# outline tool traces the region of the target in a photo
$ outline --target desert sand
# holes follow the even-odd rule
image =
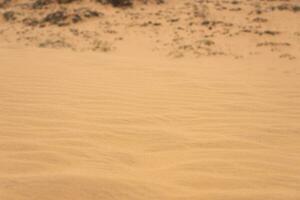
[[[163,4],[150,3],[146,5],[138,4],[131,8],[114,8],[109,5],[83,1],[63,5],[64,12],[72,12],[80,7],[97,12],[98,16],[82,17],[80,22],[73,23],[73,13],[57,22],[43,20],[43,16],[63,8],[55,3],[39,8],[31,8],[31,0],[7,2],[0,10],[3,15],[0,20],[0,200],[7,200],[211,200],[300,200],[300,46],[299,1],[213,1],[171,0]],[[35,24],[29,24],[28,16],[35,17]],[[3,14],[11,11],[15,14],[7,16]]]

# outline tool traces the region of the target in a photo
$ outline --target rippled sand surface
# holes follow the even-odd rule
[[[207,199],[214,200],[300,200],[300,77],[299,60],[286,60],[257,56],[250,59],[214,58],[170,60],[146,58],[128,58],[115,55],[106,55],[94,53],[78,53],[60,50],[16,49],[0,49],[0,200],[97,200],[101,199],[136,200],[150,199],[191,200]]]

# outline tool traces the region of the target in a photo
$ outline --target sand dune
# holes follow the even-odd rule
[[[122,9],[84,0],[60,4],[56,1],[32,0],[0,0],[0,200],[203,200],[300,200],[300,47],[299,0],[264,0],[235,1],[217,0],[169,0],[164,4],[136,4],[133,8]]]
[[[257,199],[299,199],[300,177],[300,151],[299,147],[300,113],[300,73],[297,60],[288,61],[257,56],[249,60],[236,60],[229,58],[207,58],[199,60],[140,59],[95,53],[75,53],[71,51],[30,49],[26,51],[19,49],[0,49],[1,72],[0,131],[0,198],[6,200],[124,199]]]

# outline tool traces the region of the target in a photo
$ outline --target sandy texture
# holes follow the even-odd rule
[[[104,53],[91,49],[90,42],[97,36],[87,36],[87,41],[80,36],[75,40],[64,31],[71,27],[91,31],[93,23],[100,23],[98,18],[60,27],[52,24],[41,27],[35,27],[23,34],[17,32],[27,27],[19,21],[1,21],[0,48],[0,200],[201,200],[300,200],[300,59],[299,48],[300,29],[296,19],[300,13],[289,10],[272,10],[273,14],[262,9],[262,17],[267,19],[261,30],[275,30],[281,33],[273,35],[267,32],[262,35],[247,31],[238,36],[226,37],[217,33],[208,39],[216,43],[203,42],[210,50],[196,52],[190,51],[190,47],[179,48],[181,43],[173,40],[171,25],[154,26],[144,33],[145,27],[129,27],[121,20],[128,20],[128,24],[134,22],[120,17],[120,26],[109,26],[118,30],[117,36],[125,38],[119,43],[112,40],[113,50]],[[59,34],[75,48],[46,46],[42,49],[35,47],[46,38],[55,38]],[[178,14],[183,25],[182,7],[170,3],[160,6],[150,5],[149,10],[166,9]],[[134,12],[145,15],[140,6],[124,11],[107,6],[106,14],[117,15]],[[195,46],[196,35],[180,32],[184,44]],[[265,8],[280,4],[285,1],[261,1],[260,8]],[[219,2],[224,6],[229,5],[224,1],[207,1],[205,6],[212,7]],[[215,15],[222,19],[221,13],[231,16],[226,12],[240,12],[248,15],[243,10],[221,11]],[[156,40],[171,41],[167,46],[155,44]],[[110,42],[111,37],[103,34],[101,40]],[[258,2],[253,0],[242,4],[246,7]],[[209,34],[214,28],[205,28],[203,34]],[[247,25],[244,19],[231,18]],[[229,30],[234,32],[238,26],[234,24]],[[34,40],[26,40],[31,32]],[[221,49],[224,54],[211,53]],[[287,1],[291,5],[296,5],[297,1]],[[183,0],[187,4],[193,1]],[[276,18],[283,19],[277,23]],[[230,2],[234,6],[241,5]],[[45,8],[42,12],[50,12]],[[8,6],[4,10],[13,8]]]
[[[0,150],[0,198],[7,200],[30,200],[51,199],[55,200],[76,199],[202,199],[254,199],[259,200],[269,199],[296,200],[300,198],[300,148],[300,112],[300,74],[298,61],[283,62],[280,58],[274,63],[261,58],[263,64],[259,64],[257,57],[251,61],[226,59],[206,59],[199,61],[156,62],[151,59],[132,60],[127,58],[95,54],[32,50],[27,52],[7,49],[0,51],[1,73],[0,131],[1,135]]]

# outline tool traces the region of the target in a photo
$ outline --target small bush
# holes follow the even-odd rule
[[[293,11],[296,12],[300,12],[300,5],[296,5],[292,7]]]
[[[43,8],[43,7],[48,5],[52,3],[54,1],[50,0],[37,0],[32,4],[32,8],[35,9],[39,9]]]
[[[150,2],[152,1],[151,0],[96,0],[98,2],[104,4],[110,4],[114,6],[115,7],[131,7],[135,1],[139,1],[146,4],[146,3]],[[154,2],[158,3],[156,4],[161,4],[165,2],[165,0],[152,0],[153,3]]]
[[[15,14],[15,12],[13,11],[6,11],[8,12],[4,12],[3,15],[4,19],[7,21],[14,21],[16,19]]]
[[[110,4],[114,6],[115,7],[127,7],[132,6],[133,3],[132,0],[96,0],[100,3],[105,4]]]

